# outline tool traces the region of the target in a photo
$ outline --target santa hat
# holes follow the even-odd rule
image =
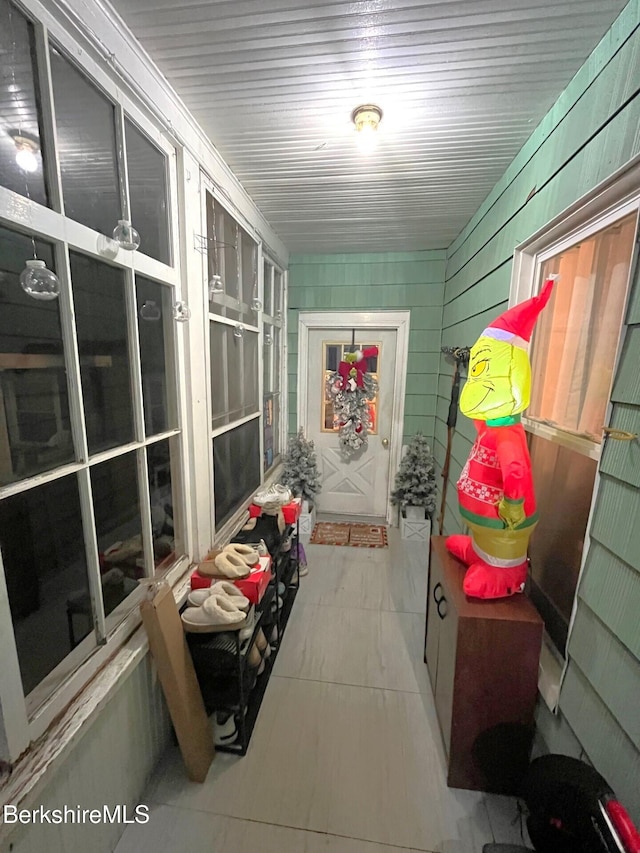
[[[493,321],[483,332],[483,336],[507,342],[515,346],[527,349],[536,322],[540,313],[548,302],[551,294],[554,278],[546,280],[539,294],[510,308]]]

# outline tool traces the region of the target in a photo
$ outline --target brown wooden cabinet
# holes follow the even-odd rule
[[[445,549],[445,537],[433,536],[430,543],[430,563],[425,641],[425,657],[448,762],[447,785],[456,787],[512,794],[518,793],[519,782],[528,764],[533,725],[543,624],[531,602],[523,595],[495,601],[486,601],[468,598],[461,589],[466,567]]]

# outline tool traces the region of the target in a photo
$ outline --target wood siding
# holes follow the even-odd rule
[[[351,254],[341,255],[300,255],[291,257],[289,271],[288,352],[289,410],[289,432],[296,431],[298,348],[298,314],[305,310],[374,310],[411,309],[404,429],[405,440],[421,430],[432,445],[434,433],[437,393],[437,379],[441,334],[445,260],[445,251],[426,251],[411,253]]]
[[[640,152],[640,35],[640,3],[631,3],[538,127],[481,207],[448,250],[443,318],[442,345],[471,345],[481,331],[507,304],[514,247]],[[591,544],[579,589],[575,621],[568,648],[569,663],[560,698],[560,711],[553,724],[545,713],[537,715],[552,750],[576,754],[576,746],[603,773],[638,823],[640,819],[640,634],[637,623],[640,610],[640,541],[637,532],[640,521],[640,443],[608,441],[602,456],[600,485],[590,531]],[[612,426],[640,433],[640,285],[636,280],[625,322],[622,354],[614,385]],[[454,485],[473,441],[472,423],[461,416],[452,445],[451,476],[445,523],[447,533],[461,530]],[[452,367],[441,357],[434,445],[437,460],[442,465],[446,444],[446,424]]]

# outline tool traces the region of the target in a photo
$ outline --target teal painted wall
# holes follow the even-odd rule
[[[443,250],[405,253],[326,255],[300,255],[291,257],[289,266],[288,357],[288,380],[289,432],[296,431],[298,351],[298,318],[300,311],[340,310],[411,310],[404,429],[405,440],[421,429],[432,443],[434,434],[446,254]]]
[[[632,0],[525,145],[475,215],[448,250],[443,315],[442,345],[471,345],[489,321],[507,306],[514,248],[640,152],[640,2]],[[608,442],[601,460],[602,476],[590,532],[591,544],[579,590],[575,622],[568,649],[569,663],[560,698],[560,714],[554,718],[541,707],[537,723],[551,750],[585,755],[605,776],[640,824],[640,536],[640,444]],[[640,434],[640,286],[636,280],[623,333],[623,353],[613,390],[613,425]],[[474,438],[471,422],[461,416],[454,440],[444,531],[461,530],[454,486]],[[452,367],[441,357],[437,396],[434,451],[441,466],[446,444],[446,423]]]

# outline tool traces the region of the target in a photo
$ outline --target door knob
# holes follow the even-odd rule
[[[382,438],[382,445],[384,449],[388,448],[389,444],[389,440],[388,438],[384,438],[383,440]]]

